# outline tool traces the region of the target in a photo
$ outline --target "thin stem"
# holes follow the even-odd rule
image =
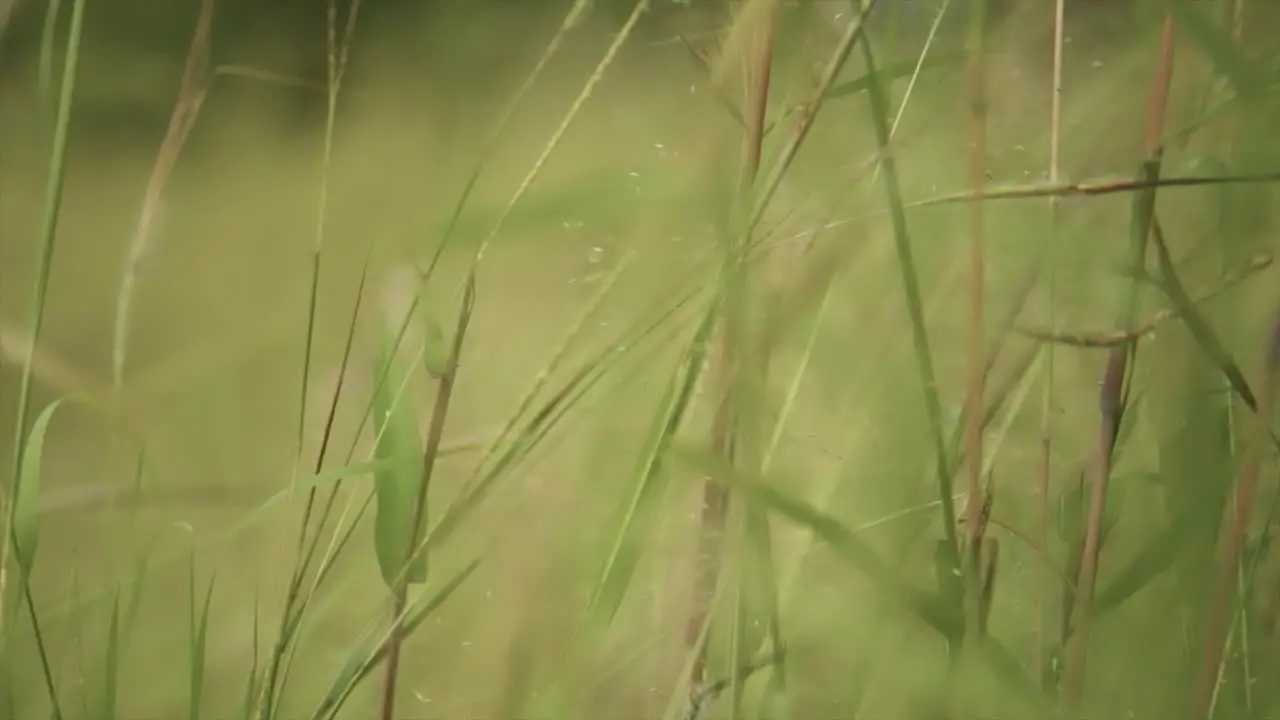
[[[1053,407],[1056,349],[1054,343],[1048,343],[1045,349],[1046,372],[1041,405],[1039,494],[1039,544],[1041,553],[1047,556],[1049,544],[1050,508],[1050,492],[1052,465]],[[1053,70],[1051,101],[1049,182],[1054,185],[1060,182],[1062,103],[1062,83],[1065,28],[1065,0],[1056,0],[1054,16]],[[1057,287],[1056,250],[1060,235],[1060,199],[1055,196],[1049,199],[1050,233],[1043,268],[1046,279],[1046,289],[1049,327],[1057,328]],[[1049,652],[1047,629],[1049,625],[1049,598],[1053,595],[1056,582],[1051,573],[1047,573],[1040,593],[1037,623],[1037,675],[1045,686],[1052,685],[1046,663]]]

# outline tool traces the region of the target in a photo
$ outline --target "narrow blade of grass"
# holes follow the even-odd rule
[[[665,485],[662,481],[662,461],[688,409],[704,364],[707,341],[714,325],[715,313],[708,312],[695,333],[666,392],[659,410],[655,415],[647,438],[633,473],[633,489],[611,544],[610,550],[586,607],[587,628],[599,632],[611,623],[631,582],[643,538],[644,525],[650,518],[654,503],[660,498]]]
[[[948,566],[961,567],[952,476],[943,426],[943,416],[932,352],[925,319],[918,273],[911,242],[896,160],[890,147],[891,135],[888,120],[890,113],[886,91],[877,79],[869,84],[869,113],[877,144],[882,154],[880,164],[889,209],[894,241],[908,312],[911,337],[934,455],[937,490],[941,511]],[[865,41],[861,47],[869,78],[877,78],[874,52],[869,43]]]

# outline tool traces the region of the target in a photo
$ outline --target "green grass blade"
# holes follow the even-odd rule
[[[44,447],[50,422],[63,401],[59,400],[46,407],[37,418],[33,425],[25,446],[15,489],[12,531],[15,555],[21,573],[20,582],[28,582],[33,568],[38,544],[40,520],[39,511],[39,499]]]
[[[706,344],[715,323],[715,308],[710,308],[704,316],[666,392],[660,410],[655,416],[633,475],[632,491],[597,582],[587,603],[586,614],[588,628],[600,632],[612,622],[632,580],[645,527],[665,487],[662,477],[662,461],[674,435],[683,421],[705,362]]]
[[[14,430],[12,469],[7,524],[10,529],[3,538],[3,549],[0,553],[0,568],[7,568],[11,556],[18,500],[19,480],[23,466],[24,435],[29,411],[35,354],[44,324],[47,294],[60,215],[67,162],[67,147],[84,24],[85,0],[74,0],[72,9],[52,143],[50,150],[41,230],[38,242],[38,257],[29,309],[30,345],[24,354]],[[0,603],[7,600],[3,579],[0,574]]]
[[[526,417],[535,400],[555,371],[559,369],[575,342],[580,339],[588,327],[589,320],[597,313],[607,297],[635,257],[634,253],[627,252],[599,283],[597,288],[563,338],[522,396],[505,424],[484,450],[476,467],[477,476],[485,466],[489,466],[502,442],[506,440],[522,418]],[[546,406],[534,415],[541,417],[545,415]]]
[[[431,259],[424,272],[424,282],[432,277],[439,261],[453,237],[464,210],[488,162],[497,148],[528,93],[541,75],[567,35],[579,22],[589,4],[583,0],[575,0],[536,63],[507,104],[481,150],[478,159],[469,174],[453,210],[441,231],[441,238]]]
[[[877,75],[874,51],[865,39],[861,49],[871,82],[868,87],[869,112],[880,154],[880,166],[889,207],[895,247],[908,310],[911,335],[931,439],[934,449],[939,498],[949,566],[960,566],[959,540],[957,535],[953,485],[945,436],[942,407],[924,312],[918,272],[911,242],[896,160],[891,147],[891,132],[887,121],[891,115],[886,92]]]
[[[1233,359],[1208,321],[1200,312],[1179,279],[1159,221],[1153,221],[1152,236],[1161,275],[1159,286],[1166,294],[1174,306],[1175,311],[1201,349],[1227,380],[1234,391],[1252,411],[1258,412],[1258,401],[1243,372]]]

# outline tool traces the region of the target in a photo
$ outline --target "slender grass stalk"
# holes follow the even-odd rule
[[[456,379],[462,347],[474,308],[475,296],[475,275],[473,271],[468,276],[454,332],[454,342],[443,374],[439,379],[437,395],[433,408],[422,460],[421,477],[416,490],[409,537],[417,538],[425,524],[425,513],[430,482],[440,450]],[[399,672],[399,662],[404,635],[401,619],[407,606],[409,571],[418,555],[415,547],[411,544],[406,550],[401,577],[394,589],[393,610],[394,623],[388,647],[388,658],[381,707],[381,720],[395,720],[395,695]]]
[[[1041,555],[1048,556],[1051,518],[1050,509],[1056,348],[1054,343],[1047,343],[1045,349],[1045,377],[1042,396],[1040,423],[1040,444],[1038,542]],[[1051,101],[1049,174],[1048,181],[1052,184],[1060,183],[1061,162],[1063,73],[1065,26],[1065,0],[1055,0],[1054,14],[1053,67]],[[1046,691],[1054,691],[1057,681],[1051,677],[1049,658],[1052,651],[1048,633],[1050,622],[1050,601],[1057,583],[1051,572],[1046,571],[1039,594],[1036,623],[1036,652],[1037,674]],[[1049,199],[1049,234],[1041,272],[1046,279],[1045,285],[1048,327],[1057,328],[1057,250],[1061,234],[1060,199],[1054,196]]]
[[[79,66],[86,0],[73,0],[72,11],[48,164],[48,171],[41,228],[37,244],[39,250],[27,320],[31,329],[30,343],[24,354],[17,403],[9,487],[5,511],[6,516],[3,546],[0,550],[0,603],[8,603],[8,571],[11,559],[16,552],[17,513],[22,495],[22,470],[24,458],[24,440],[30,411],[34,361],[45,319],[45,308],[59,221],[66,173],[69,132]],[[0,646],[7,656],[11,628],[0,625]],[[9,607],[0,608],[0,624],[11,614]],[[34,619],[35,611],[28,588],[24,594]]]
[[[863,32],[865,22],[876,5],[877,0],[861,0],[861,12],[855,13],[846,24],[842,34],[823,69],[815,91],[799,112],[791,133],[785,141],[771,170],[765,177],[755,193],[755,204],[743,231],[749,236],[756,227],[803,145],[835,82]]]
[[[311,255],[311,269],[306,310],[306,332],[302,350],[300,398],[295,440],[295,459],[289,482],[290,496],[296,488],[304,444],[305,424],[316,321],[320,266],[326,232],[331,163],[338,97],[362,0],[351,0],[341,43],[339,43],[337,0],[328,0],[326,16],[327,79],[326,114],[320,173],[315,231]],[[316,497],[314,489],[307,494],[300,524],[294,565],[287,587],[285,601],[282,609],[279,633],[268,660],[259,703],[259,720],[270,720],[274,715],[280,669],[291,640],[289,628],[301,619],[294,617],[302,580],[307,571],[305,546]],[[327,426],[314,464],[317,471],[323,464],[341,387],[340,384],[332,399]]]
[[[323,572],[317,571],[308,593],[302,593],[302,585],[310,567],[339,490],[340,482],[332,484],[316,524],[316,530],[308,544],[305,533],[313,512],[316,489],[308,491],[297,549],[298,553],[289,583],[279,637],[277,643],[280,653],[273,652],[267,666],[269,683],[263,682],[263,691],[282,696],[289,677],[290,663],[297,646],[290,641],[301,631],[311,599],[323,578]],[[313,471],[319,473],[327,456],[337,415],[337,411],[349,368],[373,250],[371,243],[367,248],[357,286],[338,372],[337,384],[331,396]],[[288,490],[291,496],[295,487],[291,484]],[[281,675],[280,666],[282,662],[284,669]]]
[[[633,33],[639,21],[649,9],[652,0],[638,0],[624,25],[615,35],[611,44],[554,132],[486,235],[476,248],[474,262],[479,263],[488,248],[505,227],[506,222],[513,210],[543,170],[547,161],[560,144],[575,119],[617,56],[622,47]],[[574,13],[587,6],[588,0],[575,0]],[[577,15],[571,15],[570,24],[577,22]]]
[[[155,227],[161,210],[163,193],[187,139],[196,122],[206,96],[210,79],[211,34],[216,0],[201,0],[198,16],[189,46],[177,99],[144,192],[144,197],[137,224],[126,254],[117,300],[112,348],[112,386],[118,404],[123,388],[130,333],[130,320],[138,279],[144,259],[154,246]]]
[[[1118,433],[1126,408],[1133,350],[1132,344],[1110,350],[1100,389],[1101,426],[1091,471],[1088,517],[1084,538],[1067,642],[1063,700],[1069,712],[1078,709],[1083,695],[1103,518]],[[1144,144],[1145,160],[1139,180],[1148,183],[1159,176],[1161,146],[1173,71],[1175,32],[1172,14],[1165,16],[1155,78],[1149,99]],[[1142,272],[1153,221],[1156,191],[1153,186],[1136,198],[1131,240],[1133,253],[1131,261],[1136,275]],[[1135,281],[1130,284],[1127,296],[1119,309],[1119,328],[1132,330],[1137,306],[1137,289]]]
[[[949,567],[964,570],[969,565],[961,562],[950,455],[945,437],[943,416],[931,346],[925,322],[924,307],[914,253],[912,247],[896,158],[890,148],[890,130],[887,120],[889,113],[887,94],[879,79],[870,82],[868,92],[870,116],[881,156],[880,165],[909,319],[913,348],[933,451],[944,538],[945,561]],[[870,44],[863,40],[863,57],[870,78],[876,76],[876,60]]]
[[[439,243],[424,271],[424,281],[431,278],[443,254],[454,234],[456,227],[480,177],[527,95],[535,83],[542,75],[550,61],[570,31],[580,23],[591,4],[591,0],[574,0],[557,30],[540,56],[536,64],[526,77],[503,111],[485,143],[448,220]],[[412,314],[416,307],[411,307],[408,312]]]

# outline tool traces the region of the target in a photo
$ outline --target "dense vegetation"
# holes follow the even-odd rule
[[[1280,320],[1271,183],[1280,178],[1278,9],[1257,0],[1017,3],[993,0],[483,3],[93,3],[16,4],[0,43],[0,394],[8,436],[0,573],[0,717],[767,718],[1272,718],[1280,705],[1280,584],[1276,404],[1280,388]]]

